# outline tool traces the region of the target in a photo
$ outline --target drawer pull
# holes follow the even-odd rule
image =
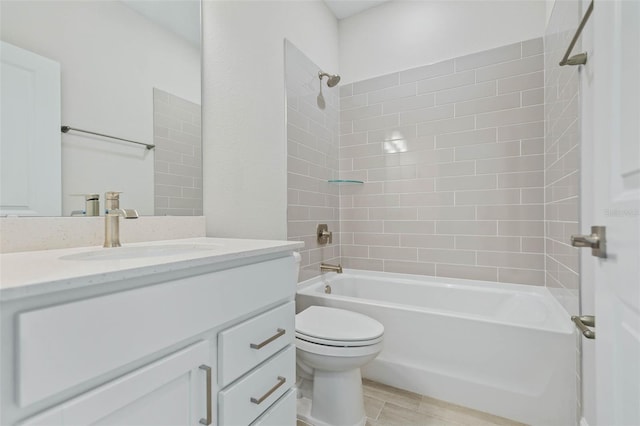
[[[286,382],[286,378],[281,376],[278,376],[278,383],[269,390],[268,392],[264,394],[261,398],[257,399],[253,397],[250,398],[251,402],[255,404],[260,404]]]
[[[286,333],[286,329],[277,328],[277,333],[273,336],[269,338],[258,344],[251,343],[250,346],[253,349],[260,349],[268,344],[272,342]]]
[[[212,424],[212,400],[211,396],[212,390],[212,371],[211,367],[203,364],[199,368],[206,371],[206,389],[207,411],[207,415],[206,419],[201,418],[199,421],[200,424],[208,426]]]

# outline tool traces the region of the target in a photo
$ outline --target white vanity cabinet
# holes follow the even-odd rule
[[[269,418],[283,426],[295,424],[295,401],[291,402],[292,388],[295,381],[294,306],[297,264],[288,247],[280,253],[243,258],[230,263],[220,263],[161,274],[140,275],[134,279],[49,294],[1,300],[2,325],[0,415],[1,425],[197,425],[201,424],[228,425],[271,424]]]

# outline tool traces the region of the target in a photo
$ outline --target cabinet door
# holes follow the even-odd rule
[[[53,424],[70,425],[198,425],[201,418],[206,418],[207,392],[206,370],[200,367],[209,363],[210,343],[206,341],[201,341],[84,394],[28,420],[22,425],[49,425]]]

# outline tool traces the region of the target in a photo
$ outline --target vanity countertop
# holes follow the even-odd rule
[[[119,248],[86,247],[0,254],[0,300],[4,301],[111,282],[141,277],[154,274],[174,272],[191,268],[240,261],[248,258],[272,255],[284,252],[290,252],[303,247],[303,242],[239,239],[209,238],[205,237],[127,244]]]

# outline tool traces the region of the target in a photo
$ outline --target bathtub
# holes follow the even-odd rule
[[[345,269],[343,274],[330,273],[299,284],[296,299],[298,312],[312,305],[335,307],[363,313],[381,322],[385,326],[384,348],[378,358],[362,369],[363,377],[414,392],[526,423],[537,425],[576,425],[576,340],[574,328],[567,314],[546,288],[522,285],[352,270]],[[325,294],[325,285],[331,285],[331,294]]]

